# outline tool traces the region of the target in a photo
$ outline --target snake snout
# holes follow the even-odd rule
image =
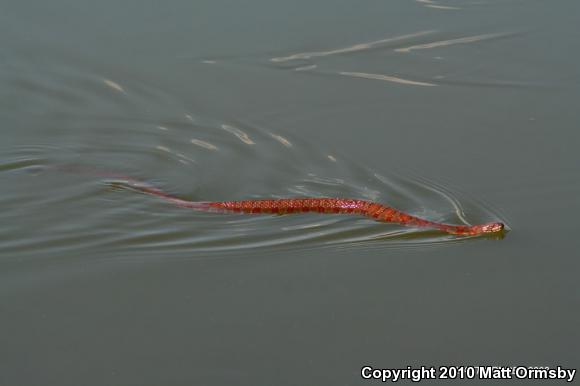
[[[491,223],[485,224],[481,226],[481,231],[484,233],[494,233],[503,231],[505,227],[503,223],[499,222],[494,222],[496,223]]]

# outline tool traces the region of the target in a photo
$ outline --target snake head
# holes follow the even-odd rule
[[[505,228],[504,224],[500,222],[492,222],[494,223],[489,223],[478,225],[472,226],[472,228],[474,232],[474,234],[495,233],[502,232]]]

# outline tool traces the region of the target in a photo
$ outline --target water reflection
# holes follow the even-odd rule
[[[429,87],[445,85],[450,86],[513,87],[531,86],[530,82],[521,82],[511,79],[458,78],[457,74],[466,71],[456,66],[443,55],[430,56],[429,54],[412,56],[407,59],[400,55],[426,50],[433,50],[456,46],[467,45],[500,39],[516,37],[520,33],[508,32],[495,32],[441,39],[441,33],[434,30],[424,30],[416,32],[357,44],[337,49],[305,52],[270,58],[268,63],[273,67],[311,75],[330,76],[344,76],[361,79],[373,80],[407,86],[418,86]],[[419,63],[425,63],[421,75],[414,75],[411,69]],[[425,0],[424,5],[442,9],[455,7],[441,6],[430,0]],[[425,67],[433,69],[431,74]],[[403,67],[406,74],[402,74]]]
[[[339,74],[352,77],[359,78],[378,80],[390,82],[407,85],[422,86],[436,86],[436,84],[405,79],[393,76],[384,75],[380,74],[374,74],[355,72],[340,72]]]
[[[152,197],[118,187],[114,181],[124,175],[149,183],[190,201],[212,201],[301,196],[316,197],[349,197],[381,202],[417,216],[440,222],[470,224],[498,220],[493,211],[465,197],[450,193],[430,182],[396,174],[383,176],[320,143],[312,144],[289,133],[234,118],[214,117],[195,112],[175,95],[135,76],[126,75],[122,81],[115,81],[90,67],[52,64],[34,73],[14,75],[23,82],[4,81],[3,94],[17,95],[30,106],[46,106],[34,115],[23,115],[21,110],[10,111],[15,120],[27,119],[30,134],[38,133],[45,143],[5,149],[0,155],[0,177],[3,190],[0,201],[7,222],[0,230],[0,251],[8,256],[32,256],[87,249],[138,252],[219,251],[255,248],[313,248],[370,242],[386,247],[412,246],[464,241],[468,238],[382,223],[354,216],[306,214],[282,216],[201,213],[174,206]],[[489,39],[498,34],[409,45],[409,39],[426,39],[433,31],[420,32],[332,50],[287,55],[271,61],[279,63],[365,52],[395,42],[402,52]],[[338,75],[416,86],[435,86],[435,83],[367,72],[335,71]],[[58,169],[52,165],[85,165],[100,173]],[[296,68],[307,72],[318,71],[322,62]],[[114,98],[103,92],[103,84],[123,98]],[[54,128],[50,136],[45,135],[47,128]]]
[[[402,52],[406,53],[414,50],[429,49],[459,44],[465,44],[483,41],[501,37],[505,37],[511,35],[507,33],[492,33],[488,34],[483,34],[474,36],[470,36],[453,39],[444,40],[427,43],[423,44],[413,45],[406,47],[398,48],[394,50],[397,52]]]
[[[360,43],[346,47],[325,51],[319,51],[299,53],[283,57],[276,57],[269,59],[273,62],[284,62],[288,61],[309,59],[317,57],[322,57],[370,50],[387,44],[431,34],[436,31],[419,31],[414,33],[402,35],[364,43]]]

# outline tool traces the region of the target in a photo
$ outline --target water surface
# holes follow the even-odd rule
[[[176,2],[160,5],[130,2],[5,2],[0,20],[0,313],[0,384],[116,385],[121,384],[366,384],[359,376],[362,365],[388,368],[441,365],[578,366],[578,269],[574,214],[579,208],[577,107],[580,81],[576,53],[578,5],[574,2],[508,1],[400,1],[361,3],[346,1],[253,2],[220,1]],[[350,216],[315,215],[253,216],[193,212],[127,189],[119,189],[114,174],[127,175],[155,185],[183,198],[202,201],[304,196],[349,197],[379,201],[424,218],[460,224],[505,221],[511,229],[504,238],[463,238]],[[92,168],[110,176],[62,171],[62,165]]]

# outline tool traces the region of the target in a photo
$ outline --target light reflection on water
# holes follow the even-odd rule
[[[24,2],[6,0],[0,13],[0,305],[1,317],[0,383],[12,384],[272,384],[359,385],[361,364],[401,368],[409,364],[556,363],[573,368],[578,355],[572,342],[578,326],[578,267],[575,211],[578,207],[578,74],[576,55],[578,2],[456,0],[244,2],[180,1],[165,4],[149,2]],[[344,215],[248,215],[196,212],[125,187],[126,175],[188,200],[225,200],[303,196],[349,197],[375,200],[428,219],[453,223],[507,222],[515,228],[502,242],[489,237],[465,238]],[[83,167],[103,174],[58,170],[58,166]]]
[[[400,175],[383,176],[337,153],[321,146],[301,146],[302,141],[286,133],[275,133],[240,122],[233,124],[197,118],[196,124],[181,117],[152,119],[138,116],[123,119],[82,117],[72,114],[66,118],[68,130],[51,139],[54,144],[18,147],[2,154],[1,172],[4,186],[10,186],[1,197],[6,217],[14,220],[2,229],[2,252],[7,256],[29,256],[87,249],[143,252],[165,254],[228,251],[261,248],[308,248],[356,245],[367,242],[383,247],[424,246],[468,239],[435,232],[381,223],[353,216],[305,214],[281,216],[200,213],[172,206],[155,198],[124,189],[112,189],[106,174],[110,172],[142,179],[187,199],[200,201],[295,197],[351,197],[383,202],[418,216],[451,223],[478,223],[497,219],[492,211],[463,197],[459,198],[430,182]],[[45,166],[80,164],[105,171],[104,175],[79,172],[65,173]],[[78,129],[84,132],[77,143],[63,140]],[[156,130],[162,120],[165,130]]]
[[[383,176],[334,149],[239,119],[211,117],[195,111],[169,92],[135,76],[114,77],[101,73],[93,66],[66,64],[51,59],[42,65],[17,56],[2,76],[6,85],[0,97],[6,101],[16,94],[22,102],[18,106],[34,107],[26,116],[29,131],[43,138],[41,142],[12,148],[2,154],[0,166],[5,186],[12,186],[0,198],[7,207],[6,215],[18,220],[3,229],[1,249],[4,253],[30,255],[52,251],[94,248],[165,253],[173,251],[206,252],[260,248],[308,248],[368,244],[384,247],[424,246],[468,240],[466,238],[341,215],[325,216],[310,214],[283,216],[216,215],[192,212],[123,190],[111,191],[99,176],[67,175],[43,171],[41,167],[55,164],[86,165],[148,181],[190,200],[206,201],[294,197],[348,197],[378,201],[423,218],[441,222],[471,224],[498,220],[498,216],[484,205],[419,177],[412,177],[407,173]],[[515,35],[506,33],[489,33],[444,39],[434,30],[425,30],[339,48],[291,54],[271,58],[272,67],[392,82],[405,86],[436,86],[454,81],[439,76],[418,80],[389,75],[350,71],[332,70],[338,64],[329,59],[350,55],[369,55],[380,49],[398,55],[451,46],[478,44]],[[50,219],[50,226],[36,228],[27,224],[33,218]],[[13,110],[14,120],[22,120],[23,110]],[[488,85],[508,84],[495,80]],[[73,218],[66,213],[72,210],[77,212]],[[207,64],[216,64],[215,60],[203,60]],[[28,190],[24,195],[18,187]]]

